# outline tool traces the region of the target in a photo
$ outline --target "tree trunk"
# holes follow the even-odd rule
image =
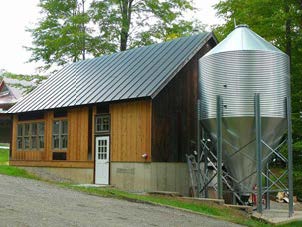
[[[120,51],[124,51],[127,49],[127,45],[129,34],[131,20],[131,16],[132,4],[133,0],[120,0],[120,5],[122,17],[122,22],[120,38]]]
[[[82,46],[82,60],[85,60],[86,50],[86,29],[84,21],[82,24],[83,39],[82,43],[83,41]],[[84,17],[85,9],[85,0],[82,0],[82,14]]]

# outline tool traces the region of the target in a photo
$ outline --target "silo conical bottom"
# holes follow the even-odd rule
[[[234,189],[242,196],[246,196],[250,194],[257,183],[257,173],[256,175],[257,167],[256,144],[255,140],[256,136],[255,131],[255,121],[254,117],[231,117],[222,119],[222,129],[223,151],[223,159],[224,165],[231,176],[237,180],[232,182]],[[272,148],[274,149],[280,142],[286,130],[286,118],[262,117],[262,140]],[[217,138],[216,133],[216,119],[201,120],[204,127],[216,141]],[[262,158],[266,157],[271,151],[264,145],[262,145]],[[264,168],[267,162],[271,159],[267,159],[262,163]]]

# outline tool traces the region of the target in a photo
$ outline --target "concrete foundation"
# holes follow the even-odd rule
[[[79,183],[92,184],[94,180],[94,171],[93,169],[85,168],[65,168],[45,167],[19,167],[44,179],[53,181],[62,182],[75,183]]]
[[[178,192],[183,195],[189,195],[189,178],[187,164],[185,163],[162,163],[164,162],[156,163],[134,163],[116,162],[112,162],[110,170],[110,180],[111,184],[115,186],[124,190],[135,192],[163,191],[169,191]]]
[[[186,196],[189,195],[189,177],[187,165],[186,163],[142,163],[110,162],[110,184],[120,189],[135,192],[165,191],[176,192]],[[94,180],[94,170],[86,168],[67,168],[45,167],[20,167],[44,179],[53,181],[86,184],[93,184]]]

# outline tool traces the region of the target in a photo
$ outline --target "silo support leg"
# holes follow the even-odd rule
[[[255,124],[256,132],[256,145],[257,165],[257,211],[258,213],[262,213],[262,155],[261,128],[260,100],[260,96],[259,94],[255,94],[255,120],[256,126]]]
[[[288,182],[289,200],[289,217],[292,217],[294,212],[293,205],[293,165],[292,146],[292,131],[291,112],[291,100],[289,95],[286,100],[287,114],[288,138],[287,143],[288,141]]]
[[[197,148],[197,159],[198,171],[201,167],[200,168],[201,161],[200,163],[201,149],[200,139],[201,141],[200,132],[200,101],[198,98],[197,103],[197,138],[196,142]],[[198,179],[197,190],[197,197],[201,197],[201,180],[200,178]],[[199,174],[198,173],[198,178],[199,176]]]
[[[217,99],[217,175],[218,193],[218,199],[222,199],[223,197],[222,172],[222,112],[221,108],[222,106],[222,100],[220,96],[218,94]]]
[[[270,209],[270,192],[269,194],[270,183],[269,178],[270,180],[269,164],[270,163],[267,163],[266,170],[266,177],[267,175],[266,180],[266,191],[267,189],[266,196],[266,209]]]

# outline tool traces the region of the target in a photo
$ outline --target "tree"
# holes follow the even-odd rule
[[[33,53],[29,61],[41,62],[45,65],[41,69],[45,70],[54,65],[63,65],[68,62],[81,60],[86,58],[86,56],[98,56],[125,50],[129,48],[145,45],[160,41],[163,41],[193,33],[195,28],[201,30],[201,25],[195,21],[185,21],[182,13],[193,10],[191,0],[67,0],[63,1],[59,0],[40,0],[39,6],[41,10],[42,17],[38,22],[35,28],[27,29],[31,32],[33,39],[32,46],[26,48]]]
[[[201,30],[202,26],[196,21],[187,21],[183,19],[183,13],[193,10],[192,4],[192,0],[93,0],[91,7],[90,14],[93,20],[99,27],[100,38],[104,44],[103,47],[107,47],[108,51],[115,51],[118,49],[121,51],[134,47],[151,44],[158,41],[163,41],[190,34],[195,30]]]
[[[93,42],[93,38],[91,35],[92,30],[88,26],[90,19],[85,10],[85,0],[68,0],[64,1],[58,0],[40,0],[39,6],[41,9],[42,18],[37,22],[37,27],[28,29],[27,31],[31,32],[33,39],[33,47],[27,47],[27,50],[31,51],[32,55],[29,61],[41,61],[45,64],[41,69],[49,69],[53,64],[63,65],[71,61],[75,62],[81,59],[85,59],[87,53],[91,51]]]

